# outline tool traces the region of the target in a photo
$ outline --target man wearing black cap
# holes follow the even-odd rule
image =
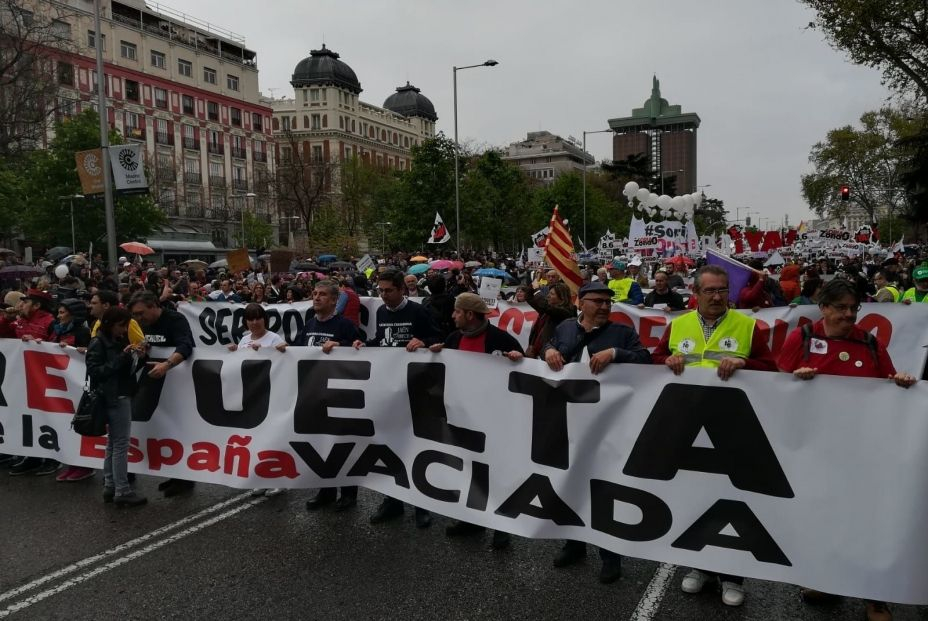
[[[594,375],[600,373],[611,363],[651,364],[651,356],[641,343],[634,329],[624,325],[611,322],[609,318],[614,291],[597,280],[579,289],[580,316],[576,319],[567,319],[558,325],[550,342],[542,349],[542,356],[552,370],[559,371],[568,363],[581,361],[585,353],[589,353],[589,368]],[[586,546],[584,542],[568,540],[554,560],[555,567],[564,567],[577,563],[586,556]],[[621,576],[621,556],[611,551],[600,548],[600,556],[603,562],[599,578],[604,584],[613,582]]]

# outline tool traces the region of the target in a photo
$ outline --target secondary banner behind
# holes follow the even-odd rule
[[[291,348],[284,352],[201,348],[158,383],[145,379],[135,401],[130,465],[134,471],[241,487],[309,487],[358,484],[449,516],[530,537],[579,539],[631,556],[808,586],[829,592],[917,604],[928,603],[928,559],[925,534],[928,418],[923,414],[928,388],[924,381],[906,391],[885,380],[820,377],[805,383],[787,374],[742,372],[722,383],[711,370],[688,369],[678,378],[662,367],[616,364],[595,378],[579,363],[554,374],[542,362],[451,351],[410,353],[395,349],[337,350],[326,357],[319,348]],[[0,432],[4,452],[52,457],[70,464],[101,467],[104,440],[75,436],[68,426],[85,375],[81,354],[51,346],[1,339]]]
[[[886,344],[893,361],[898,370],[920,376],[928,355],[928,305],[864,304],[858,315],[858,322]],[[244,305],[208,303],[182,303],[178,307],[190,324],[198,347],[224,346],[239,341],[246,330],[243,317]],[[778,354],[789,332],[799,326],[819,319],[822,315],[816,305],[804,305],[793,308],[783,307],[763,309],[754,314],[750,310],[740,311],[760,321],[774,355]],[[680,314],[616,303],[612,308],[611,319],[636,328],[644,347],[654,350],[668,323]],[[529,305],[500,301],[490,316],[491,323],[511,333],[526,348],[531,327],[538,315]],[[269,330],[279,333],[288,343],[293,343],[308,318],[312,317],[312,302],[267,306]],[[374,335],[376,310],[383,302],[378,298],[362,297],[361,328],[365,335]]]

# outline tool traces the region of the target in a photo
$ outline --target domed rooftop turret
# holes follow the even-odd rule
[[[339,54],[329,50],[324,43],[321,50],[311,50],[311,55],[298,63],[292,75],[291,85],[295,88],[318,85],[333,85],[350,91],[356,94],[360,93],[362,89],[355,73],[345,62],[339,60]]]
[[[438,118],[432,103],[428,98],[421,94],[421,91],[407,82],[405,86],[397,87],[396,92],[388,97],[383,104],[384,108],[408,117],[421,117],[435,122]]]

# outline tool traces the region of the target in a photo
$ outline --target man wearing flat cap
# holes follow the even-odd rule
[[[578,318],[565,320],[558,325],[551,340],[542,350],[542,356],[552,370],[559,371],[568,363],[581,361],[585,353],[589,353],[589,368],[593,374],[598,374],[613,363],[651,364],[651,356],[641,343],[634,329],[622,324],[612,323],[609,318],[613,299],[613,290],[597,280],[580,288],[578,296],[579,300],[580,314]],[[600,556],[603,562],[599,577],[601,583],[612,583],[621,576],[621,556],[613,552],[600,548]],[[586,546],[584,542],[568,540],[554,560],[555,567],[564,567],[577,563],[586,556]]]
[[[513,361],[521,360],[524,356],[523,349],[515,338],[505,331],[490,324],[487,318],[491,311],[480,296],[469,292],[458,294],[455,300],[452,318],[457,329],[447,336],[443,344],[435,344],[430,347],[431,352],[439,352],[444,348],[487,354],[504,356]],[[483,533],[484,527],[459,520],[446,527],[446,536],[455,537]],[[508,547],[510,543],[510,534],[503,531],[494,531],[491,547],[498,550]]]

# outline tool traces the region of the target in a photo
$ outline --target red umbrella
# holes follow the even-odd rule
[[[129,253],[132,253],[140,255],[147,255],[156,253],[151,247],[139,242],[127,242],[120,245],[120,248]]]
[[[671,258],[665,260],[665,263],[670,264],[677,266],[681,264],[691,267],[695,265],[695,262],[691,258],[680,255],[678,255]]]

